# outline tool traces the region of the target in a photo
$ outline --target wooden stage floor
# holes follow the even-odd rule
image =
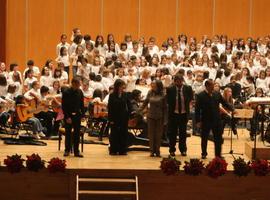
[[[149,152],[141,151],[135,151],[129,152],[127,156],[110,156],[108,153],[108,147],[104,145],[94,144],[84,144],[84,153],[83,151],[84,158],[74,158],[72,155],[66,158],[68,168],[93,169],[150,169],[152,170],[159,169],[161,158],[155,158],[149,157]],[[11,155],[17,153],[23,156],[29,155],[33,153],[38,153],[41,157],[47,161],[53,157],[58,157],[63,158],[64,142],[62,140],[61,151],[58,151],[58,141],[50,140],[44,140],[47,144],[47,146],[6,145],[0,140],[0,161],[3,166],[3,161],[7,155]],[[176,153],[176,158],[181,161],[183,166],[184,161],[188,160],[191,158],[200,158],[201,151],[200,146],[200,137],[196,136],[192,136],[187,139],[188,154],[187,157],[182,157],[178,151]],[[245,143],[250,141],[248,131],[245,129],[238,129],[239,138],[233,135],[233,148],[235,152],[244,153]],[[223,153],[228,153],[230,149],[230,137],[225,130],[224,135]],[[205,161],[207,164],[214,156],[214,147],[213,142],[209,141],[208,146],[208,157]],[[232,169],[233,156],[228,154],[224,156],[229,165],[229,169]],[[161,147],[161,157],[168,157],[168,147]],[[97,141],[97,138],[91,138],[87,136],[86,139]],[[244,154],[243,158],[249,161],[249,158]],[[104,143],[108,143],[108,139],[104,138]]]

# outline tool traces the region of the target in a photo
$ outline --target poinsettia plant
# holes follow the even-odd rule
[[[251,163],[251,167],[253,170],[255,175],[258,176],[266,176],[270,171],[270,166],[268,161],[267,160],[259,159],[261,160],[256,160]]]
[[[45,166],[45,161],[41,159],[41,157],[37,154],[33,154],[29,156],[26,156],[27,158],[26,162],[26,166],[28,170],[37,172],[38,171],[41,169],[43,169]]]
[[[245,160],[244,159],[239,157],[239,158],[234,160],[232,166],[233,164],[234,171],[233,171],[235,175],[239,176],[239,177],[243,176],[247,176],[251,171],[251,167],[250,162],[245,162]]]
[[[58,172],[64,172],[66,168],[66,161],[58,158],[52,158],[49,162],[48,168],[49,172],[53,173]]]
[[[24,159],[21,158],[21,155],[15,154],[16,155],[8,156],[7,157],[4,161],[4,163],[7,167],[8,171],[12,173],[16,173],[20,172],[23,167],[24,167],[23,165]]]
[[[205,169],[204,164],[201,160],[197,159],[190,159],[190,162],[187,162],[186,160],[184,167],[183,167],[186,174],[196,176],[202,173],[204,169]]]
[[[209,163],[206,167],[207,174],[211,177],[216,178],[225,174],[227,170],[227,165],[228,165],[225,160],[218,157],[215,158],[211,161]]]
[[[169,175],[173,175],[180,171],[180,167],[181,163],[180,161],[176,160],[176,158],[169,156],[168,158],[164,158],[162,159],[160,167],[164,174]]]

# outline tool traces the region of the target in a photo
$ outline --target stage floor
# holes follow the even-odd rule
[[[159,169],[161,158],[153,158],[149,156],[149,152],[141,151],[130,151],[127,156],[110,156],[108,153],[108,146],[96,144],[84,144],[84,153],[83,151],[84,158],[76,158],[72,155],[65,158],[67,162],[67,168],[94,169]],[[3,161],[7,155],[11,155],[16,153],[24,157],[33,153],[38,153],[41,157],[47,161],[53,157],[58,157],[63,158],[64,142],[62,140],[61,151],[58,151],[58,140],[44,140],[47,144],[47,146],[7,145],[0,141],[0,161],[3,166]],[[180,152],[176,151],[176,158],[181,161],[183,166],[184,161],[188,160],[191,158],[200,158],[201,153],[200,142],[200,137],[196,136],[192,136],[187,139],[188,155],[185,157],[180,156]],[[233,134],[233,146],[234,152],[244,153],[245,143],[250,141],[248,131],[245,129],[238,129],[239,139]],[[228,153],[230,149],[230,136],[228,135],[228,131],[224,131],[224,135],[223,153]],[[214,146],[213,142],[209,141],[208,146],[208,158],[203,162],[208,163],[214,156]],[[232,165],[233,159],[232,155],[227,154],[223,156],[229,164],[228,168],[232,170]],[[161,157],[168,157],[168,147],[161,147]],[[98,141],[98,138],[88,137],[88,136],[84,139]],[[103,142],[108,144],[108,139],[105,137]],[[249,160],[245,154],[243,158]]]

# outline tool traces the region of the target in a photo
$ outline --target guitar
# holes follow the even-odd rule
[[[24,122],[28,120],[29,118],[34,117],[34,114],[38,114],[38,113],[43,111],[46,112],[47,110],[48,109],[44,106],[39,106],[32,108],[34,107],[23,104],[18,104],[16,107],[16,111],[18,119],[20,122]]]
[[[87,108],[89,104],[93,99],[89,97],[84,97],[84,107],[86,107]]]
[[[94,118],[106,117],[108,116],[107,107],[104,103],[98,102],[94,102]]]

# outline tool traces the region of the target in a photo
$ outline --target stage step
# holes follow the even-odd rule
[[[136,195],[136,192],[134,191],[114,191],[98,190],[88,190],[90,191],[85,190],[81,190],[80,192],[79,190],[79,194],[93,194],[98,195],[96,194],[105,195]]]
[[[79,175],[77,175],[76,180],[76,200],[81,200],[88,199],[99,200],[103,199],[110,200],[138,200],[138,181],[137,177],[131,178],[115,178],[107,177],[109,178],[99,177],[79,177]]]
[[[115,178],[79,178],[79,182],[114,182],[129,183],[136,183],[136,180],[132,179]]]

